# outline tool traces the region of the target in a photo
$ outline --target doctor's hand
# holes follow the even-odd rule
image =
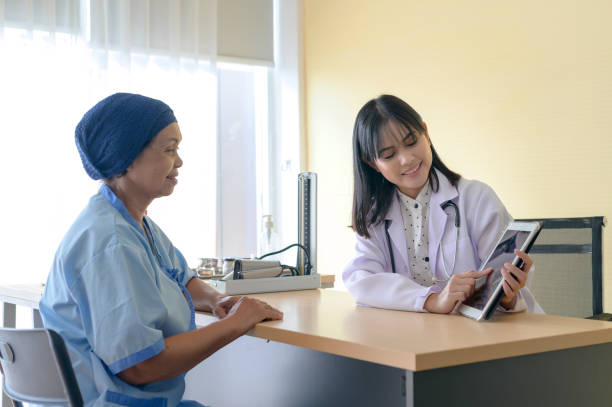
[[[425,303],[423,308],[432,313],[441,313],[445,314],[451,312],[457,303],[466,300],[474,291],[476,280],[491,273],[494,270],[490,268],[479,272],[473,270],[453,275],[444,288],[439,294],[430,294]]]
[[[240,335],[244,334],[256,324],[265,320],[281,320],[283,317],[283,313],[270,305],[258,299],[246,297],[234,297],[238,299],[227,314],[227,320],[231,320],[235,323]]]
[[[522,266],[519,268],[509,263],[505,263],[501,269],[501,273],[504,279],[503,287],[504,293],[500,305],[507,310],[513,309],[516,304],[518,291],[526,285],[527,277],[529,271],[533,265],[533,261],[528,254],[515,249],[515,254],[521,258],[523,262]]]

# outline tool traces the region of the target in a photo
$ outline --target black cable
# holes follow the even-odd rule
[[[256,259],[260,260],[266,257],[281,253],[293,247],[298,247],[302,249],[305,253],[305,268],[306,266],[305,274],[310,274],[311,268],[310,259],[310,255],[308,249],[302,245],[298,243],[295,243],[277,251],[268,253],[261,256]],[[297,267],[295,268],[291,268],[296,270],[296,275],[297,273]]]
[[[296,267],[285,265],[281,265],[281,266],[283,269],[283,273],[286,273],[284,272],[289,271],[291,276],[295,276],[299,275],[297,270]],[[289,276],[290,275],[285,274],[280,275],[283,276]]]

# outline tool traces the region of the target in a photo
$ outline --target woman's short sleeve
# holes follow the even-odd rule
[[[88,339],[94,353],[107,365],[111,372],[115,374],[156,355],[164,349],[164,338],[160,327],[168,313],[159,292],[157,281],[159,277],[151,266],[150,259],[144,249],[127,245],[116,245],[95,256],[82,270],[79,278],[72,287],[73,294],[77,297],[77,302],[82,307],[81,312]]]
[[[177,249],[173,247],[175,258],[171,260],[176,264],[178,264],[178,268],[177,281],[181,283],[185,287],[189,281],[196,276],[196,272],[189,268],[184,257],[181,252]]]

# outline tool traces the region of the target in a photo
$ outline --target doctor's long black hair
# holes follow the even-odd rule
[[[383,220],[391,204],[395,186],[384,178],[382,174],[371,167],[367,162],[374,162],[378,157],[381,130],[387,125],[389,121],[394,121],[419,134],[426,133],[426,129],[420,115],[409,105],[399,98],[391,95],[383,95],[369,101],[359,111],[354,125],[353,140],[354,192],[353,196],[352,225],[353,230],[361,236],[369,238],[368,227]],[[432,144],[431,147],[433,158],[428,180],[433,191],[437,191],[439,187],[438,177],[434,169],[438,169],[449,181],[454,186],[462,176],[451,170],[442,162]]]

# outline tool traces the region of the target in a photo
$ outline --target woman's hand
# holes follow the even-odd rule
[[[138,386],[165,380],[186,372],[198,363],[211,355],[216,351],[245,333],[258,322],[267,319],[282,319],[283,314],[266,303],[256,299],[244,297],[225,297],[218,294],[213,298],[206,294],[207,299],[217,300],[215,307],[216,313],[223,312],[229,307],[226,317],[200,328],[165,338],[165,347],[161,352],[118,373],[121,379],[133,385]],[[195,292],[200,292],[198,283],[194,282],[192,288]]]
[[[479,272],[473,270],[453,275],[444,288],[439,294],[431,294],[424,303],[424,308],[431,313],[441,313],[445,314],[451,312],[457,303],[466,300],[474,291],[475,283],[478,278],[486,276],[494,270],[490,268],[483,271]]]
[[[514,266],[510,263],[505,263],[501,270],[501,273],[504,279],[503,287],[504,295],[500,303],[507,310],[512,309],[516,305],[517,295],[518,291],[526,285],[527,277],[529,271],[533,265],[533,261],[528,254],[515,249],[515,254],[521,258],[523,262],[521,268]]]
[[[214,315],[222,319],[227,315],[227,313],[238,299],[234,297],[228,297],[221,294],[208,284],[196,277],[194,277],[187,283],[186,287],[192,299],[196,311],[210,312]]]
[[[241,297],[218,295],[213,301],[211,308],[213,315],[214,315],[221,319],[226,317],[228,313],[234,305],[239,299]]]
[[[240,334],[244,334],[256,324],[265,320],[281,320],[283,317],[283,313],[264,302],[254,298],[244,297],[233,297],[237,299],[229,311],[226,319],[230,319],[236,322]]]

